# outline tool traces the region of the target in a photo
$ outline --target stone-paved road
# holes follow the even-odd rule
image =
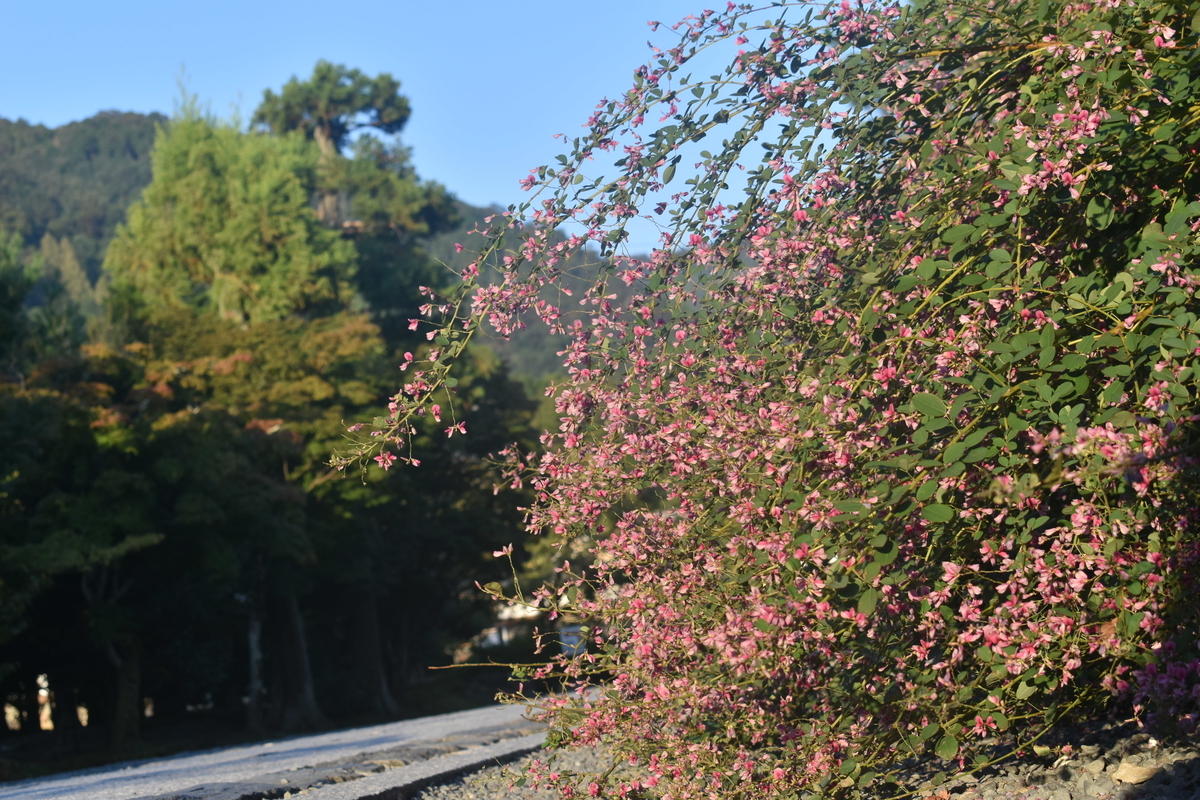
[[[397,787],[415,788],[451,775],[526,753],[540,745],[542,727],[524,720],[522,707],[498,706],[386,724],[123,764],[0,785],[0,800],[255,800],[300,795],[346,798],[398,796]]]

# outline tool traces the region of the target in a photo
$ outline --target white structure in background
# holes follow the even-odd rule
[[[42,730],[54,730],[54,708],[57,702],[66,702],[56,697],[50,685],[48,675],[43,674],[36,676],[37,696],[37,720],[24,720],[31,724],[35,724]],[[12,703],[3,703],[3,725],[14,732],[22,729],[22,714],[19,708]],[[88,727],[88,710],[85,706],[77,705],[75,709],[81,727]]]
[[[533,624],[543,613],[542,609],[525,605],[504,603],[494,606],[495,626],[484,629],[469,642],[465,643],[456,650],[454,656],[455,663],[463,663],[470,659],[472,650],[476,648],[483,650],[506,646],[521,639],[527,639],[532,636]],[[581,623],[561,618],[557,625],[557,638],[562,652],[573,657],[587,650],[588,637]]]
[[[529,635],[532,630],[532,621],[542,614],[541,609],[524,605],[503,603],[496,606],[494,614],[498,625],[483,630],[475,638],[476,645],[483,649],[498,647],[510,644],[519,637]]]
[[[40,729],[48,731],[54,729],[52,709],[52,695],[47,674],[37,675],[36,681],[38,688],[37,692],[39,725]]]

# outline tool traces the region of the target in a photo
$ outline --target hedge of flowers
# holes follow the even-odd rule
[[[534,675],[562,674],[576,693],[537,701],[559,744],[609,743],[642,777],[535,775],[591,796],[752,798],[889,793],[889,773],[911,755],[938,757],[953,771],[986,763],[997,734],[1028,747],[1056,723],[1117,705],[1151,724],[1190,730],[1197,721],[1197,405],[1200,93],[1200,3],[1152,0],[880,1],[729,7],[675,25],[678,41],[637,72],[632,89],[600,106],[569,154],[525,180],[532,199],[495,219],[478,264],[498,263],[502,279],[480,286],[477,266],[425,309],[430,348],[408,356],[405,385],[361,452],[405,460],[410,419],[452,399],[453,359],[480,325],[513,335],[531,313],[567,337],[564,380],[553,388],[562,422],[537,456],[508,453],[508,477],[535,490],[528,529],[543,536],[595,543],[588,567],[562,563],[557,581],[520,600],[588,622],[589,650]],[[590,245],[604,258],[599,279],[580,297],[555,291],[566,256]],[[660,246],[641,258],[622,243],[645,219],[660,225]],[[715,59],[728,67],[717,75],[692,74]]]

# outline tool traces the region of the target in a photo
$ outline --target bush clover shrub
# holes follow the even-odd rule
[[[568,377],[554,388],[562,422],[537,456],[508,452],[508,477],[535,490],[528,529],[559,540],[595,539],[590,565],[562,564],[557,581],[520,600],[590,621],[588,652],[556,663],[576,693],[536,699],[560,744],[607,743],[640,766],[644,778],[554,776],[595,796],[763,798],[888,792],[888,774],[911,755],[938,756],[953,770],[986,764],[997,733],[1025,748],[1058,723],[1122,703],[1146,723],[1191,730],[1197,720],[1197,406],[1200,94],[1200,4],[1157,0],[845,1],[824,5],[785,3],[707,11],[676,26],[679,41],[637,72],[629,92],[601,104],[569,154],[523,181],[534,197],[495,219],[481,260],[503,258],[503,279],[483,287],[468,268],[457,291],[431,297],[424,320],[431,346],[409,357],[406,383],[362,453],[403,459],[412,418],[452,395],[451,363],[482,324],[512,335],[530,311],[570,339],[563,355]],[[581,297],[554,293],[564,258],[590,245],[604,258],[603,278]],[[661,225],[661,246],[641,258],[622,244],[646,219]],[[723,53],[728,67],[710,78],[696,71]],[[636,292],[626,303],[614,300],[618,280]]]

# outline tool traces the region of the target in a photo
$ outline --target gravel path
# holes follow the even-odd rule
[[[429,787],[413,796],[412,800],[562,800],[556,791],[543,789],[509,788],[512,773],[524,771],[534,757],[545,760],[548,754],[544,749],[505,766],[488,767],[447,783]],[[556,770],[593,773],[606,770],[611,762],[606,759],[606,752],[593,748],[585,748],[579,750],[559,753],[555,762]]]
[[[1130,725],[1097,724],[1071,730],[1056,739],[1056,754],[1042,759],[1034,756],[1017,759],[976,775],[933,777],[934,769],[941,769],[944,762],[925,762],[912,772],[908,786],[916,800],[1200,800],[1200,738],[1163,744]],[[488,767],[453,781],[424,789],[412,800],[559,800],[554,791],[508,788],[513,771],[520,771],[534,757],[546,758],[544,750],[508,765]],[[590,772],[603,771],[609,764],[603,751],[585,749],[573,752],[560,752],[555,767],[562,771]]]

